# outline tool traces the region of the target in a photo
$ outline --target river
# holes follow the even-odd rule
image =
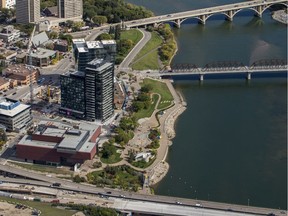
[[[192,198],[265,207],[287,209],[287,78],[275,78],[253,79],[249,83],[244,79],[228,79],[206,80],[200,85],[198,81],[188,80],[175,80],[174,85],[176,89],[182,93],[188,104],[188,108],[179,118],[176,123],[176,136],[170,149],[167,160],[170,165],[170,169],[166,177],[154,188],[157,194]],[[251,11],[245,10],[235,16],[233,22],[226,22],[223,15],[213,16],[207,20],[205,26],[197,24],[195,20],[188,20],[178,29],[174,30],[179,49],[172,63],[192,63],[202,67],[211,62],[220,61],[239,61],[247,65],[262,59],[287,58],[287,26],[272,20],[270,12],[266,11],[261,19],[254,17]],[[129,2],[145,6],[157,15],[238,2],[225,0],[202,1],[186,0],[129,0]]]

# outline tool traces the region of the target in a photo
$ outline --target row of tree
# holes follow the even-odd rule
[[[173,33],[169,24],[165,24],[161,25],[156,29],[159,34],[164,38],[164,41],[162,45],[159,50],[159,54],[160,58],[164,65],[169,65],[170,62],[176,50],[176,43],[174,39]]]
[[[137,112],[143,109],[148,109],[151,105],[151,100],[150,93],[152,89],[152,86],[148,84],[145,85],[140,88],[140,92],[137,97],[132,103],[132,110],[135,112]]]
[[[129,3],[127,3],[123,0],[84,0],[83,3],[83,15],[84,19],[87,19],[93,21],[99,21],[99,17],[101,20],[102,18],[98,16],[102,16],[106,17],[108,23],[117,23],[123,21],[138,19],[145,18],[153,16],[153,13],[150,11],[141,6],[137,6]]]

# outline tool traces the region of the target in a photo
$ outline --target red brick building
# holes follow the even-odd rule
[[[80,129],[70,129],[62,125],[63,126],[58,125],[58,127],[50,124],[49,126],[45,125],[40,125],[35,132],[31,135],[27,135],[22,138],[16,146],[16,156],[19,158],[29,162],[44,164],[55,165],[73,165],[77,163],[82,163],[86,160],[91,160],[95,156],[96,152],[98,138],[101,132],[101,126],[93,125],[85,125],[85,127]]]

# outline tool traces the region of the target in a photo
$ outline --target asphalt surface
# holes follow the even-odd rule
[[[61,183],[60,189],[62,189],[90,194],[99,195],[103,195],[107,197],[113,197],[118,198],[125,195],[125,199],[129,199],[131,201],[137,201],[150,202],[160,204],[173,204],[182,203],[178,204],[180,208],[183,207],[193,207],[195,208],[201,204],[201,208],[211,209],[216,211],[223,212],[235,212],[258,215],[267,215],[272,212],[276,215],[284,215],[288,213],[282,214],[280,210],[264,208],[255,207],[251,206],[244,206],[224,203],[220,203],[208,201],[187,199],[183,198],[171,197],[155,195],[145,195],[139,194],[132,192],[122,191],[114,189],[102,188],[96,188],[95,186],[87,184],[80,184],[65,180],[43,175],[6,165],[0,165],[0,170],[16,174],[17,175],[23,176],[51,184],[56,182]],[[21,180],[22,184],[29,184],[29,180],[25,179]],[[1,177],[0,180],[5,181],[13,181],[13,179],[10,180],[6,178]],[[217,214],[221,216],[221,213]],[[228,215],[234,215],[233,213]]]

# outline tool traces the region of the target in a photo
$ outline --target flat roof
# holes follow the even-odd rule
[[[106,45],[109,44],[116,44],[116,41],[114,40],[102,40],[102,42],[101,40],[102,44]]]
[[[37,147],[50,148],[55,148],[61,150],[75,151],[82,152],[90,152],[94,147],[97,143],[89,142],[94,132],[98,129],[99,125],[84,123],[79,123],[79,129],[70,128],[66,125],[59,122],[46,121],[42,121],[38,124],[45,126],[45,130],[41,135],[61,137],[65,138],[59,143],[44,141],[35,140],[31,140],[31,135],[25,135],[19,142],[20,145],[25,145]],[[38,132],[34,133],[40,135],[40,131],[36,131]]]
[[[85,39],[84,38],[80,38],[78,39],[72,39],[72,42],[75,43],[85,43]]]
[[[73,150],[77,150],[77,147],[87,140],[87,136],[85,141],[85,139],[84,139],[89,133],[89,131],[78,130],[80,133],[76,135],[77,134],[68,134],[69,130],[63,134],[64,139],[59,143],[58,148],[61,148]]]
[[[36,52],[32,52],[31,55],[32,57],[39,58],[43,58],[47,57],[46,58],[56,54],[56,51],[46,49],[42,48],[37,48]]]
[[[87,41],[86,44],[88,48],[88,49],[97,48],[103,48],[103,44],[99,41]]]
[[[1,109],[0,107],[0,115],[4,115],[9,117],[13,117],[23,111],[29,108],[31,106],[29,105],[28,105],[20,103],[19,105],[14,108],[10,110]]]
[[[38,71],[38,69],[33,66],[30,66],[22,64],[15,64],[13,65],[9,65],[7,68],[3,69],[3,74],[12,74],[19,75],[24,76],[22,75],[26,76],[30,75],[30,68],[33,74],[34,73]]]

